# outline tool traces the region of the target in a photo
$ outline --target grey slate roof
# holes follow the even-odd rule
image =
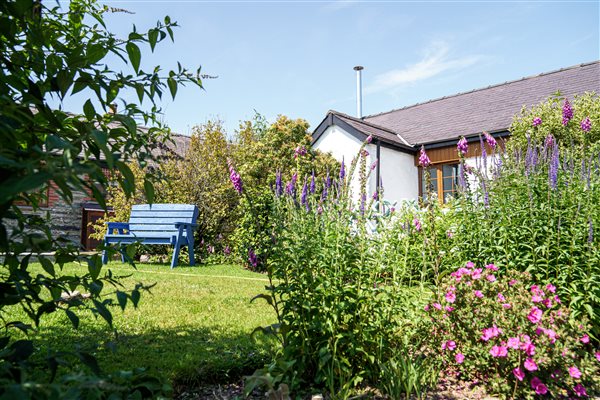
[[[409,144],[416,147],[422,144],[430,144],[458,139],[461,136],[470,136],[477,135],[484,131],[493,132],[506,132],[510,126],[514,115],[520,111],[523,106],[529,107],[543,101],[558,91],[564,96],[570,99],[576,94],[587,92],[595,92],[600,94],[600,60],[520,79],[442,98],[358,119],[335,111],[330,112],[366,135],[371,135],[391,144]],[[323,132],[322,125],[327,121],[327,117],[315,131],[316,139]]]

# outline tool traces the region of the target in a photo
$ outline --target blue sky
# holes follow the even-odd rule
[[[165,69],[175,68],[177,61],[192,69],[202,66],[202,72],[219,78],[204,81],[205,91],[190,87],[179,91],[175,101],[163,101],[164,119],[175,132],[189,134],[193,126],[215,118],[222,119],[231,135],[241,120],[252,118],[254,109],[272,121],[278,114],[307,119],[314,129],[330,108],[355,116],[356,102],[355,65],[363,65],[363,114],[367,115],[564,67],[600,59],[600,13],[598,1],[581,2],[410,2],[398,1],[376,2],[326,1],[285,2],[281,1],[245,2],[239,1],[103,1],[110,6],[126,8],[136,14],[115,14],[108,17],[109,28],[124,35],[133,23],[141,30],[146,30],[167,14],[181,26],[175,33],[175,43],[164,42],[153,55],[146,51],[142,64],[146,66],[160,64]]]

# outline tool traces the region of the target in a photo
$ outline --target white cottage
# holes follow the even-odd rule
[[[422,172],[418,164],[418,150],[424,146],[432,163],[432,182],[440,200],[445,201],[457,191],[458,155],[455,146],[462,135],[469,141],[468,163],[475,164],[475,158],[481,155],[479,137],[484,130],[500,141],[510,136],[509,130],[513,117],[524,106],[529,107],[545,100],[557,92],[570,100],[575,95],[590,92],[600,93],[600,61],[596,61],[453,95],[378,114],[357,118],[331,110],[313,132],[313,147],[324,152],[330,152],[336,159],[350,161],[357,153],[359,148],[369,135],[374,139],[367,147],[370,161],[380,160],[369,184],[370,196],[376,188],[376,182],[381,181],[385,190],[385,199],[394,202],[417,199],[423,193]]]

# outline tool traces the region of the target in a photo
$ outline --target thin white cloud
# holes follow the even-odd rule
[[[359,2],[356,0],[337,0],[329,3],[328,3],[321,8],[322,11],[327,12],[334,12],[339,11]]]
[[[446,42],[437,41],[432,43],[425,51],[422,59],[416,63],[407,66],[401,69],[395,69],[378,75],[374,77],[374,82],[365,89],[365,93],[372,93],[396,89],[403,86],[415,83],[419,81],[425,80],[445,72],[458,70],[466,68],[480,61],[482,57],[478,55],[467,56],[460,58],[452,58],[450,54],[450,49]]]

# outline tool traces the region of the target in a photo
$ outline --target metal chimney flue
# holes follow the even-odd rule
[[[362,118],[362,82],[361,71],[365,68],[362,66],[356,66],[353,68],[356,72],[357,86],[357,116],[358,118]]]

